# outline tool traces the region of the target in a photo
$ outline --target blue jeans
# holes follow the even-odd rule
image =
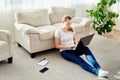
[[[100,66],[93,55],[88,47],[84,47],[86,48],[79,50],[80,52],[78,53],[83,53],[81,55],[85,54],[83,55],[85,55],[87,59],[92,65],[90,65],[81,58],[80,55],[75,54],[79,52],[72,50],[68,51],[70,50],[65,50],[61,52],[61,56],[66,59],[75,63],[79,65],[85,70],[97,75],[98,75],[98,71],[101,67]]]

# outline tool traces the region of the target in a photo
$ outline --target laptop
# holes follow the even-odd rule
[[[75,49],[74,47],[73,50],[67,50],[67,51],[75,54],[79,56],[83,54],[84,53],[80,53],[81,49],[83,49],[88,45],[89,45],[94,35],[95,34],[90,34],[81,38],[80,39]]]
[[[83,48],[87,46],[87,44],[88,46],[91,41],[94,35],[95,34],[89,34],[89,35],[82,37],[79,41],[76,48],[73,50],[78,50]]]

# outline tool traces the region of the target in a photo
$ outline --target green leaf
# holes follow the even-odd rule
[[[107,5],[107,0],[102,0],[101,2],[102,4]]]
[[[111,32],[113,30],[111,28],[107,28],[106,30],[107,32]]]
[[[119,17],[119,14],[118,14],[114,12],[113,13],[113,14],[115,18]]]
[[[95,30],[97,31],[99,35],[102,35],[102,33],[100,29],[100,27],[97,27]]]
[[[111,5],[116,3],[116,0],[110,0],[109,5],[109,6],[113,6]]]
[[[97,34],[102,35],[102,32],[100,31],[97,32],[99,33]]]
[[[105,32],[105,27],[102,27],[101,30],[104,34]]]

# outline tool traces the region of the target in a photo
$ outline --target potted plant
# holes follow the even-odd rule
[[[101,0],[98,4],[97,2],[97,7],[93,9],[89,10],[85,10],[89,13],[89,16],[93,17],[93,19],[92,23],[93,27],[98,33],[98,34],[102,35],[102,34],[107,32],[107,33],[112,31],[113,26],[117,25],[115,23],[114,17],[115,18],[116,18],[120,15],[119,14],[110,10],[110,7],[117,2],[115,1],[117,0]]]

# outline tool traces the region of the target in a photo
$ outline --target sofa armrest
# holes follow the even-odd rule
[[[71,20],[75,23],[79,24],[79,26],[84,26],[85,28],[85,34],[89,34],[90,30],[90,26],[92,22],[92,19],[85,18],[81,17],[76,17],[78,16],[75,17]]]
[[[10,32],[11,31],[5,30],[0,30],[0,39],[8,42],[9,44],[12,43],[12,36]]]
[[[85,27],[90,27],[90,25],[92,22],[92,20],[87,18],[83,18],[81,22],[78,24],[82,25],[85,25]]]
[[[10,31],[6,30],[0,30],[0,39],[4,41],[8,42],[9,46],[10,53],[9,56],[13,56],[11,55],[13,52],[13,44],[12,35]]]
[[[87,24],[91,23],[92,20],[87,18],[79,17],[77,17],[77,16],[73,18],[72,21],[74,23],[81,24],[84,25],[82,24]]]
[[[92,21],[92,20],[87,18],[83,18],[83,19],[80,24],[80,25],[84,25],[85,27],[85,35],[89,34],[90,32],[90,28]]]
[[[26,24],[22,24],[16,23],[15,24],[16,29],[17,29],[22,32],[29,34],[38,34],[40,33],[36,30],[37,29],[32,26]]]

